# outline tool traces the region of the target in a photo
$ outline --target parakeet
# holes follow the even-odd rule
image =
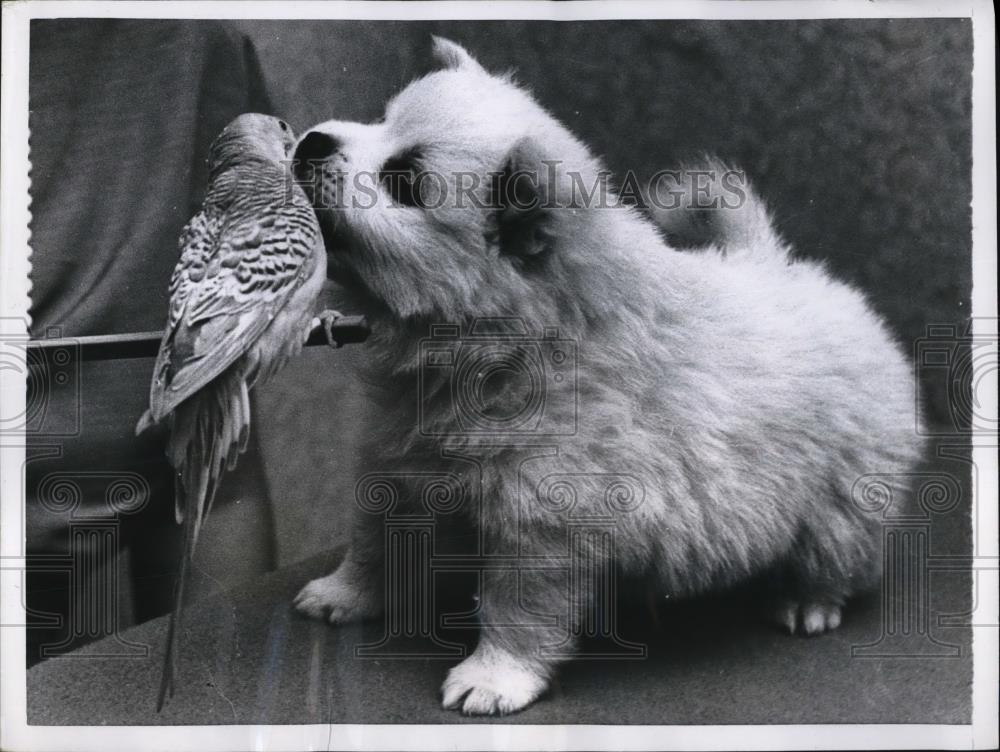
[[[247,444],[250,427],[249,389],[268,378],[299,352],[314,323],[314,308],[326,275],[326,256],[322,237],[312,206],[300,187],[288,179],[284,164],[294,143],[294,135],[285,121],[259,114],[244,114],[231,121],[212,144],[209,159],[209,184],[202,208],[186,225],[179,240],[181,254],[170,283],[169,316],[153,371],[149,409],[137,424],[137,434],[158,423],[168,424],[167,456],[175,471],[175,504],[178,523],[185,522],[183,556],[176,591],[157,709],[161,708],[168,689],[172,695],[177,649],[176,644],[185,578],[200,528],[211,506],[224,468],[232,469]],[[321,314],[329,328],[337,313],[328,311]]]

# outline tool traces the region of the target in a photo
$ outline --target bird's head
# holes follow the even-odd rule
[[[296,142],[295,134],[287,123],[279,118],[258,113],[246,113],[235,118],[226,126],[213,143],[210,150],[209,162],[210,172],[214,175],[227,166],[255,157],[284,165]]]

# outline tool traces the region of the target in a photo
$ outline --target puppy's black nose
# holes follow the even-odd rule
[[[338,139],[330,135],[312,130],[300,141],[295,151],[294,158],[298,164],[325,160],[339,150],[342,145]]]

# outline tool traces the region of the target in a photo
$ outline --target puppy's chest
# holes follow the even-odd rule
[[[582,442],[626,438],[633,433],[649,431],[658,422],[663,406],[656,383],[662,383],[662,373],[653,378],[652,369],[609,354],[594,343],[552,339],[526,342],[458,343],[426,343],[407,360],[407,367],[375,373],[377,424],[381,427],[379,453],[439,454],[444,445],[476,446],[540,444],[561,446],[566,452]]]

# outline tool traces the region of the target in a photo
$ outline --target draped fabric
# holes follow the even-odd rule
[[[177,257],[177,236],[200,202],[207,175],[206,155],[212,139],[234,116],[249,111],[272,112],[252,44],[233,30],[216,24],[123,20],[35,20],[31,26],[30,100],[33,281],[32,299],[33,335],[57,325],[68,336],[161,329],[167,302],[167,284]]]

